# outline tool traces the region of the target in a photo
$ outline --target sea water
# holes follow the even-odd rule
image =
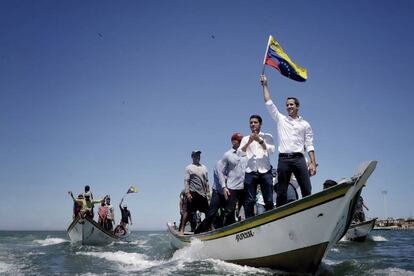
[[[166,231],[136,232],[132,233],[128,242],[115,242],[106,246],[84,246],[77,244],[71,244],[66,232],[27,231],[21,232],[0,231],[0,275],[118,275],[122,274],[145,275],[282,275],[287,273],[266,268],[256,268],[237,265],[214,259],[206,258],[200,254],[201,242],[194,241],[190,247],[178,250],[172,248]],[[414,230],[374,230],[366,241],[361,243],[342,240],[330,251],[324,259],[317,274],[322,275],[414,275]]]

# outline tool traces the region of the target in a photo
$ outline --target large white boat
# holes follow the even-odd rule
[[[83,218],[77,217],[70,225],[67,230],[69,236],[72,242],[76,243],[80,243],[84,245],[105,245],[118,240],[126,238],[128,234],[124,236],[120,237],[116,236],[112,232],[108,232],[92,219],[88,218]]]
[[[353,241],[357,241],[361,242],[365,240],[373,228],[374,228],[377,218],[375,218],[370,220],[362,222],[356,223],[351,224],[345,236],[345,239]]]
[[[312,273],[316,271],[325,255],[345,234],[350,226],[356,203],[363,186],[376,167],[377,161],[371,161],[364,164],[352,178],[342,180],[337,185],[302,199],[264,213],[219,229],[199,234],[190,234],[180,235],[177,230],[172,224],[168,222],[168,230],[172,245],[176,248],[182,248],[190,245],[193,240],[201,240],[201,247],[198,253],[202,257],[219,259],[238,264],[259,267],[269,267],[290,272]]]

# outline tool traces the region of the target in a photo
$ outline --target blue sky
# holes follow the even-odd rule
[[[314,132],[318,174],[312,178],[313,192],[321,191],[323,180],[351,176],[363,161],[378,160],[379,164],[363,194],[370,211],[366,215],[384,217],[385,213],[381,191],[387,190],[388,216],[411,217],[414,211],[412,196],[414,192],[411,173],[414,169],[412,139],[414,134],[413,97],[414,1],[296,1],[289,3],[272,1],[0,1],[0,186],[2,198],[0,202],[0,229],[66,229],[71,220],[72,201],[67,194],[68,189],[79,194],[88,183],[96,198],[110,193],[115,206],[132,183],[138,187],[140,193],[127,196],[127,201],[135,223],[133,229],[164,229],[166,221],[179,220],[178,195],[183,186],[184,167],[191,162],[190,151],[196,148],[202,150],[202,162],[209,168],[211,181],[213,165],[230,146],[230,135],[237,130],[247,135],[249,114],[260,113],[264,120],[262,129],[276,135],[275,125],[264,106],[259,79],[268,35],[272,34],[296,63],[308,69],[309,80],[304,83],[295,82],[282,76],[272,68],[266,68],[272,97],[281,109],[287,96],[297,96],[301,101],[301,115],[312,124]],[[275,154],[271,160],[275,167],[277,159]]]

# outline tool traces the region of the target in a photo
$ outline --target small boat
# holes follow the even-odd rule
[[[363,164],[356,174],[351,178],[343,179],[335,186],[272,210],[236,223],[208,232],[197,234],[187,234],[181,235],[173,224],[167,223],[170,240],[173,247],[179,249],[190,245],[193,240],[202,241],[198,253],[201,257],[214,258],[242,265],[257,267],[268,267],[294,273],[312,273],[316,272],[323,258],[327,253],[346,233],[351,223],[356,204],[363,186],[376,167],[378,161],[371,161]]]
[[[128,233],[124,236],[116,236],[111,232],[107,231],[101,226],[92,219],[86,217],[84,218],[77,217],[70,225],[67,230],[69,236],[71,240],[71,242],[76,243],[78,242],[84,245],[105,245],[115,241],[118,241],[127,237],[130,234]]]
[[[352,241],[356,241],[361,242],[365,241],[366,238],[374,227],[376,222],[377,218],[375,218],[370,220],[362,222],[356,223],[351,224],[345,236],[345,239]]]

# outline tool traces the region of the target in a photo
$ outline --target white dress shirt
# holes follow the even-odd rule
[[[267,133],[260,132],[259,137],[263,140],[266,145],[266,151],[257,141],[253,141],[247,148],[245,152],[240,149],[245,146],[248,142],[250,135],[243,137],[242,142],[241,140],[240,146],[237,152],[241,156],[247,156],[248,160],[246,170],[247,173],[254,172],[264,173],[270,170],[271,166],[269,156],[271,154],[275,151],[275,147],[272,135]]]
[[[271,116],[277,124],[277,130],[279,142],[279,146],[278,149],[280,153],[290,153],[299,152],[305,154],[305,148],[307,152],[314,151],[313,140],[313,133],[310,124],[306,121],[300,116],[293,118],[289,116],[286,116],[280,113],[277,108],[271,100],[270,100],[265,103],[268,110]]]

